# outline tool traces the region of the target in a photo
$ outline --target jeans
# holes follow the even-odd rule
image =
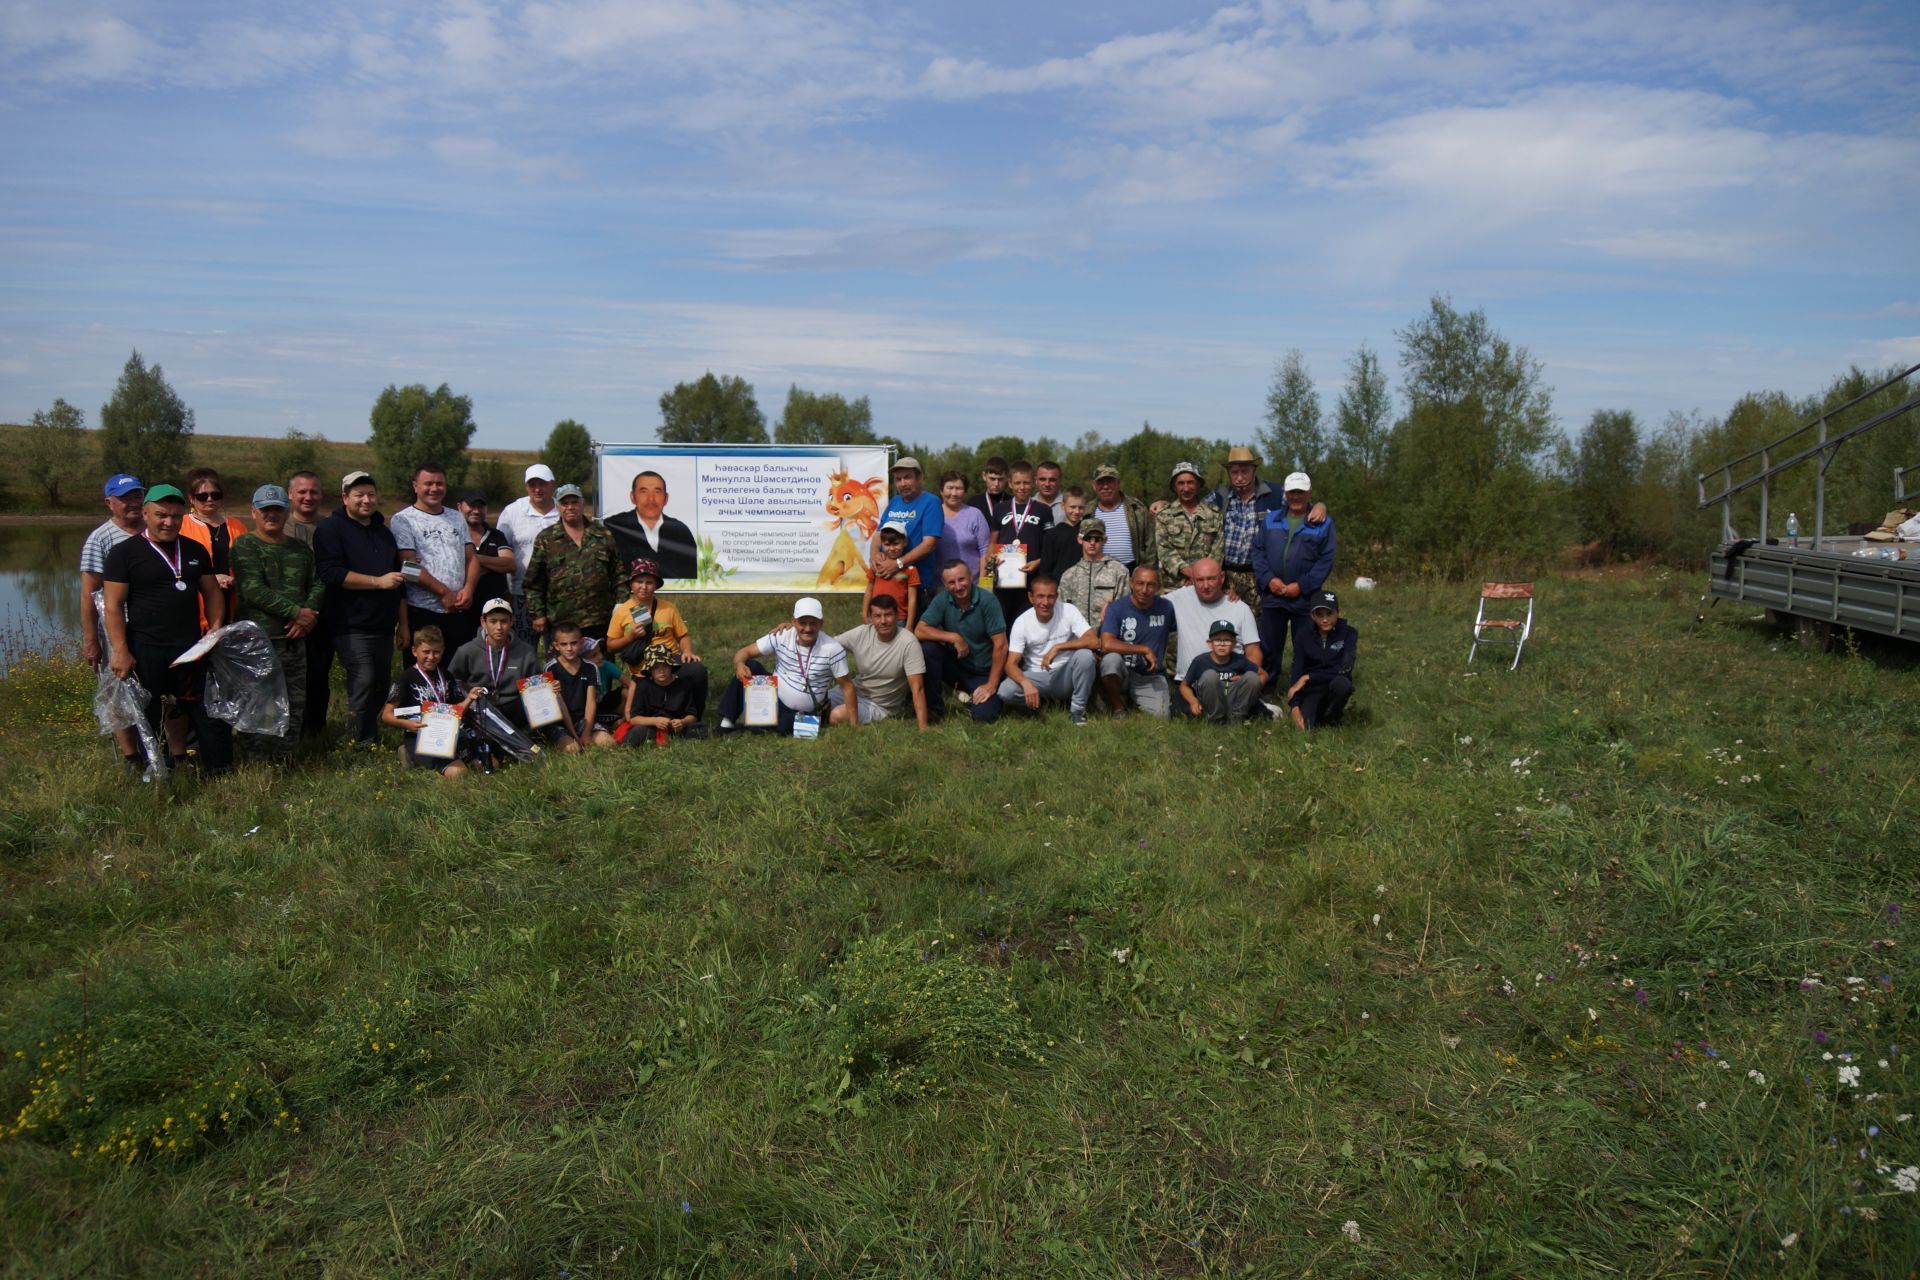
[[[309,738],[319,737],[324,733],[331,698],[331,673],[334,661],[334,646],[330,633],[323,627],[318,631],[310,634],[302,641],[305,651],[304,671],[305,697],[299,730],[302,736]]]
[[[939,720],[944,715],[944,694],[946,686],[954,685],[972,693],[971,717],[976,722],[989,723],[997,719],[1004,705],[997,690],[989,686],[985,676],[969,674],[962,669],[956,650],[950,645],[939,642],[922,640],[921,645],[925,666],[924,686],[930,722]]]
[[[335,653],[346,673],[348,707],[347,731],[351,740],[358,743],[375,741],[385,693],[391,678],[393,663],[393,637],[391,632],[342,631],[334,634]]]
[[[1085,713],[1092,690],[1098,664],[1091,650],[1079,649],[1057,655],[1051,668],[1036,673],[1022,671],[1026,678],[1038,688],[1042,701],[1068,701],[1071,712]],[[999,699],[1007,706],[1025,709],[1024,693],[1019,683],[1009,675],[1002,682],[998,690]]]
[[[1338,724],[1353,693],[1353,682],[1347,675],[1335,675],[1331,677],[1311,679],[1291,701],[1292,706],[1300,709],[1306,727],[1310,729]]]
[[[1215,723],[1228,724],[1241,723],[1247,719],[1261,687],[1250,674],[1229,682],[1223,680],[1215,671],[1203,671],[1197,682],[1190,686],[1202,706],[1206,719]]]
[[[1288,638],[1296,634],[1306,620],[1306,613],[1286,606],[1277,607],[1269,605],[1260,609],[1257,616],[1258,638],[1262,651],[1262,665],[1267,675],[1269,687],[1282,680],[1286,669],[1283,658]]]
[[[1103,681],[1117,681],[1119,691],[1123,699],[1129,698],[1138,709],[1155,718],[1166,719],[1169,715],[1171,701],[1168,680],[1164,673],[1158,671],[1150,673],[1129,668],[1125,664],[1130,655],[1108,654],[1101,657],[1100,676]]]
[[[745,693],[743,685],[737,676],[728,681],[721,694],[718,711],[720,717],[731,722],[736,727],[743,727]],[[776,697],[777,733],[782,736],[792,736],[796,714],[803,714]],[[750,672],[757,675],[769,674],[757,659],[750,659],[746,664]],[[827,721],[827,710],[823,707],[818,714],[824,731]]]

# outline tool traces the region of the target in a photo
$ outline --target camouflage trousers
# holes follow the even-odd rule
[[[1227,590],[1257,614],[1260,608],[1260,603],[1254,575],[1251,571],[1236,571],[1230,570],[1225,573]]]
[[[299,742],[306,704],[307,684],[307,641],[303,639],[282,639],[271,641],[284,674],[289,713],[287,734],[281,736],[248,734],[237,735],[239,748],[247,758],[284,760],[292,756]]]

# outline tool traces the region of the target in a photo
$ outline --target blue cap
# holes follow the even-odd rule
[[[283,487],[273,484],[263,484],[254,491],[251,501],[252,506],[257,509],[266,509],[271,507],[288,508],[290,504],[286,491]]]
[[[125,473],[118,473],[108,478],[103,487],[103,494],[108,497],[122,497],[130,493],[144,490],[147,486],[136,476]]]

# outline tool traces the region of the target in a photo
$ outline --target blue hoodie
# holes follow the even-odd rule
[[[1308,598],[1320,589],[1332,570],[1336,546],[1334,523],[1330,517],[1320,525],[1301,524],[1297,530],[1289,533],[1287,512],[1284,506],[1264,513],[1252,549],[1252,563],[1263,609],[1284,609],[1304,615],[1308,609]],[[1299,584],[1301,594],[1289,600],[1269,593],[1269,580],[1277,576],[1285,583]]]

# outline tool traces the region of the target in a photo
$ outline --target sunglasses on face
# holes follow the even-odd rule
[[[1103,543],[1106,539],[1102,536],[1083,536],[1080,540],[1084,542],[1095,543]]]
[[[219,489],[196,491],[192,496],[197,501],[210,501],[223,499],[224,495],[223,491]]]

